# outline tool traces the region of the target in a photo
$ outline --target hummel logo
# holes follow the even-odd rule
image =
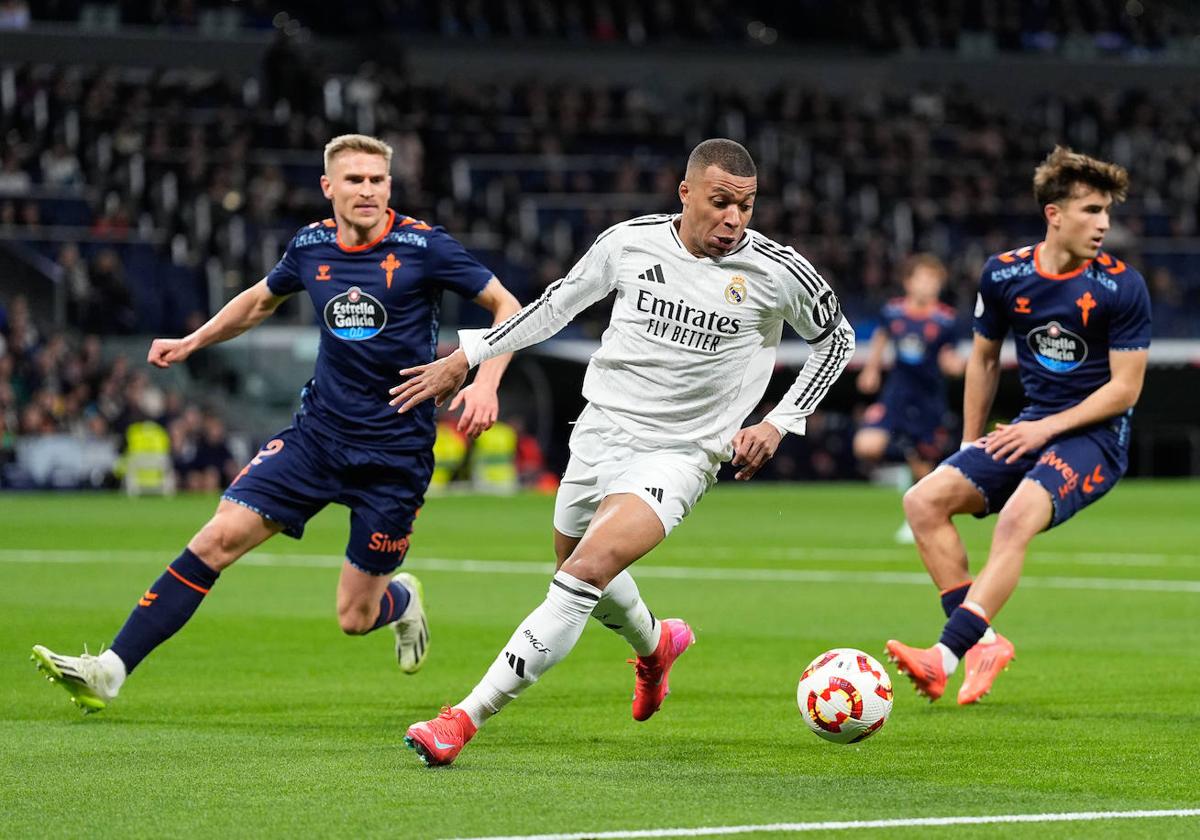
[[[638,275],[638,278],[650,282],[656,282],[661,284],[665,284],[665,280],[661,264],[657,264]]]
[[[663,500],[663,492],[662,488],[655,488],[647,487],[643,488],[661,504]]]
[[[518,677],[524,679],[525,677],[525,660],[506,651],[505,656],[508,662]]]

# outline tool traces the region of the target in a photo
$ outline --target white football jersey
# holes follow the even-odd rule
[[[610,323],[588,365],[582,395],[623,430],[650,448],[698,448],[720,459],[729,457],[731,439],[762,398],[772,373],[785,321],[813,346],[813,352],[789,392],[766,418],[783,431],[803,433],[805,421],[846,366],[854,350],[853,331],[843,317],[835,294],[808,262],[795,251],[749,229],[736,249],[721,258],[697,257],[685,249],[675,225],[677,215],[654,215],[623,222],[605,231],[566,276],[548,287],[540,298],[492,329],[459,331],[462,349],[472,365],[552,336],[584,308],[616,291]]]

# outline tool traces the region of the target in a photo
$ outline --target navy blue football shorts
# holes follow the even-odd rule
[[[268,442],[233,481],[222,496],[284,526],[283,533],[299,540],[307,522],[330,502],[350,507],[350,534],[346,549],[347,560],[358,569],[373,575],[388,575],[401,565],[407,552],[413,520],[422,504],[433,471],[433,453],[429,450],[400,451],[365,447],[331,439],[308,427],[290,426]]]
[[[1053,506],[1053,515],[1048,528],[1057,526],[1102,497],[1112,489],[1128,467],[1129,418],[1123,415],[1054,439],[1040,451],[1026,455],[1011,464],[993,458],[980,446],[967,447],[942,462],[956,469],[968,479],[985,498],[986,508],[978,517],[999,511],[1024,479],[1034,480],[1049,493]]]
[[[904,395],[890,396],[869,406],[864,415],[863,427],[881,429],[888,432],[897,448],[906,455],[912,451],[923,460],[937,462],[946,451],[949,435],[944,423],[945,409],[943,402],[914,395],[908,400]]]

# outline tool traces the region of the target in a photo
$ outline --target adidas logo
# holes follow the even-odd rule
[[[643,488],[661,504],[663,500],[663,488],[657,488],[647,487]]]
[[[653,282],[665,284],[665,280],[661,264],[655,264],[653,267],[638,275],[638,278],[648,282]]]
[[[506,659],[518,677],[524,679],[525,677],[525,660],[506,651],[505,654]]]

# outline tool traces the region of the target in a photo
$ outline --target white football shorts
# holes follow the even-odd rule
[[[576,423],[570,444],[572,454],[557,493],[554,516],[554,529],[576,539],[583,536],[602,500],[609,495],[627,493],[638,496],[655,511],[667,535],[681,522],[715,482],[718,465],[700,450],[646,449],[639,447],[633,437],[610,421],[598,408],[588,405]]]

